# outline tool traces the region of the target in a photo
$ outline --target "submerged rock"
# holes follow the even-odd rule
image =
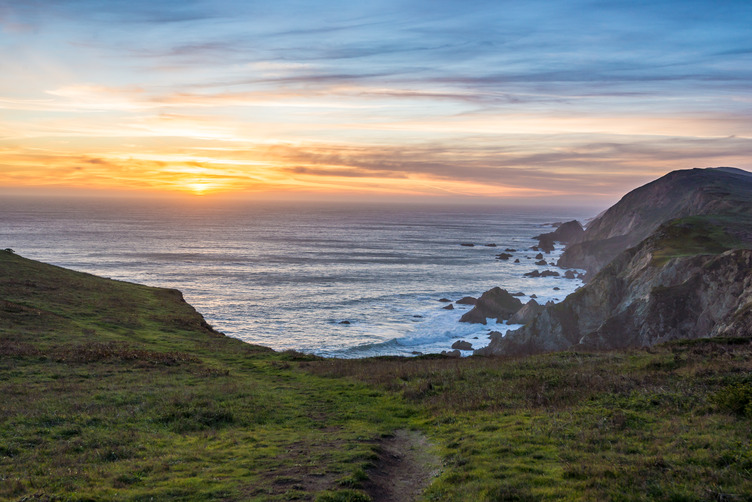
[[[447,306],[442,307],[442,309],[449,310],[453,310],[454,308],[453,304],[449,303],[451,304],[445,305]]]

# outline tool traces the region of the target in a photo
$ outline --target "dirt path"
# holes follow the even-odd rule
[[[438,473],[440,468],[440,460],[432,451],[432,446],[423,434],[417,431],[397,430],[393,436],[383,439],[380,444],[380,456],[374,467],[368,471],[369,481],[364,484],[364,489],[372,498],[374,502],[410,502],[416,500]]]

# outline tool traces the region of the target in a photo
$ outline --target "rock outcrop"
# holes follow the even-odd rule
[[[543,310],[543,307],[534,300],[536,299],[532,299],[508,319],[508,324],[526,324],[531,321]]]
[[[536,236],[534,239],[559,242],[564,243],[571,243],[580,240],[585,232],[581,224],[575,220],[563,223],[557,227],[555,231]]]
[[[505,290],[497,287],[485,292],[478,298],[474,307],[460,318],[460,322],[464,322],[486,324],[486,318],[494,318],[499,321],[508,319],[522,307],[522,302]]]

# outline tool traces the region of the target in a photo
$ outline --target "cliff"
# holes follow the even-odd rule
[[[558,266],[585,269],[589,280],[620,253],[636,245],[651,234],[662,224],[673,219],[701,215],[711,215],[752,216],[752,205],[749,200],[752,189],[752,173],[738,169],[725,167],[721,168],[695,169],[674,171],[627,194],[616,204],[592,221],[580,236],[569,244],[558,262]]]
[[[489,346],[475,353],[489,355],[516,355],[576,348],[591,349],[607,349],[651,345],[674,339],[720,336],[752,336],[752,213],[752,174],[733,169],[723,168],[674,172],[629,194],[590,225],[580,242],[567,249],[561,260],[577,259],[579,265],[597,272],[584,287],[566,298],[562,303],[548,307],[523,327],[493,340]],[[641,239],[637,245],[623,249],[636,239]]]

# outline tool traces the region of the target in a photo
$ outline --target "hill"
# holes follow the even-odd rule
[[[525,326],[493,341],[481,354],[524,354],[573,348],[588,349],[609,349],[650,345],[676,339],[721,336],[752,336],[752,181],[752,174],[731,168],[676,171],[633,191],[591,223],[580,239],[565,250],[559,263],[586,267],[591,275],[589,283],[557,305],[548,307]]]
[[[663,224],[674,219],[705,215],[726,216],[723,221],[716,221],[717,225],[723,225],[726,232],[745,242],[752,242],[752,173],[738,169],[725,167],[721,168],[695,169],[674,171],[625,195],[620,201],[591,222],[585,232],[569,243],[558,263],[561,267],[586,269],[590,278],[622,252],[636,245],[649,236]]]
[[[572,351],[521,358],[383,358],[360,360],[328,360],[297,353],[278,353],[235,340],[212,330],[178,292],[108,280],[43,264],[0,250],[0,501],[183,500],[451,501],[460,500],[748,500],[751,492],[752,346],[746,338],[719,338],[661,345],[648,350],[590,353]]]

